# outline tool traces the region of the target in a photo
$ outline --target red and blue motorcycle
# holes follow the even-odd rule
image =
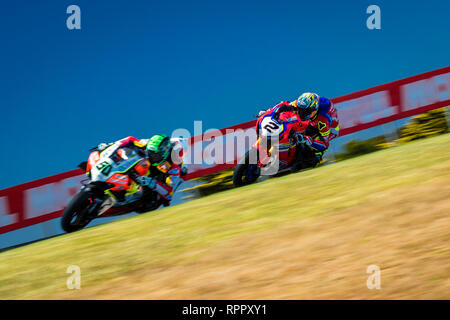
[[[309,121],[302,121],[295,112],[289,111],[279,112],[279,108],[274,108],[267,111],[259,116],[256,123],[256,127],[257,141],[238,163],[234,171],[233,178],[233,182],[235,186],[241,186],[250,184],[255,182],[262,174],[268,176],[275,176],[290,172],[296,159],[297,148],[301,148],[304,146],[299,144],[296,135],[305,131],[309,124]]]

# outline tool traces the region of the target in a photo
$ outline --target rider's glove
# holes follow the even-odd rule
[[[143,177],[141,176],[136,178],[136,181],[139,185],[148,187],[151,189],[155,189],[156,185],[156,180],[149,177]]]
[[[180,176],[184,176],[188,173],[188,169],[185,167],[181,167],[180,174]]]
[[[304,142],[306,145],[311,146],[313,142],[313,139],[309,136],[303,136],[304,140]]]

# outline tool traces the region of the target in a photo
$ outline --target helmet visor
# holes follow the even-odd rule
[[[309,119],[311,115],[313,110],[310,109],[312,108],[298,108],[298,113],[299,117],[303,120],[307,120]]]

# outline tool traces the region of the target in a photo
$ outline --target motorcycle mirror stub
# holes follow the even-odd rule
[[[77,167],[83,170],[84,171],[86,171],[87,165],[87,161],[82,161],[84,162],[79,163]]]

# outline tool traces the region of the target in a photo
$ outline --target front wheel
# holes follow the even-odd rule
[[[91,205],[90,196],[82,190],[69,202],[62,215],[61,221],[61,225],[64,231],[69,232],[73,232],[81,229],[85,227],[90,221],[87,217],[87,213]]]
[[[257,153],[257,149],[250,149],[245,155],[243,159],[239,162],[234,171],[233,176],[233,184],[238,187],[250,184],[255,182],[259,178],[260,174],[260,169],[256,162],[257,156],[256,158]]]

